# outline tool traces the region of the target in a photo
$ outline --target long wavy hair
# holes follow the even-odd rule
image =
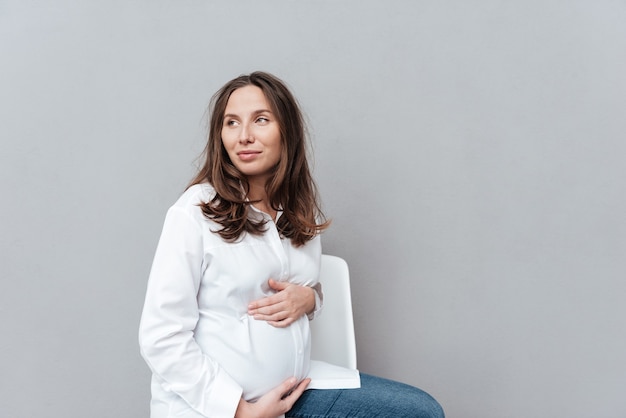
[[[301,246],[328,227],[330,222],[325,218],[320,208],[316,186],[311,175],[307,159],[307,139],[303,117],[296,99],[282,81],[269,73],[261,72],[254,72],[248,75],[242,75],[228,82],[213,96],[209,107],[210,119],[208,141],[201,158],[204,162],[189,186],[207,182],[212,185],[216,193],[211,200],[200,205],[203,213],[206,217],[218,223],[222,227],[217,232],[225,240],[231,242],[237,241],[244,233],[260,235],[265,231],[266,221],[260,221],[249,218],[250,205],[256,202],[248,200],[249,184],[246,176],[237,169],[230,159],[222,142],[221,134],[226,106],[232,93],[239,88],[250,85],[258,86],[263,92],[278,122],[281,136],[281,157],[271,176],[265,186],[270,205],[275,210],[282,210],[282,214],[277,222],[277,229],[282,236],[290,239],[295,246]]]

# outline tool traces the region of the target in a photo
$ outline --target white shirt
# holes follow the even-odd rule
[[[302,380],[308,375],[310,364],[310,336],[308,319],[305,315],[286,328],[276,328],[261,320],[255,320],[247,314],[248,303],[274,293],[268,286],[269,278],[313,287],[318,281],[321,256],[321,247],[319,235],[301,247],[294,247],[289,239],[281,238],[274,223],[269,216],[253,208],[251,216],[268,219],[266,232],[260,236],[245,234],[235,243],[225,242],[215,231],[221,227],[204,216],[198,204],[209,200],[215,193],[209,184],[191,186],[168,211],[151,270],[139,334],[141,353],[153,372],[152,387],[151,418],[176,416],[193,417],[233,417],[240,398],[253,401],[292,376]]]

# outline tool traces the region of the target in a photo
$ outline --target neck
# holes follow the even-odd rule
[[[268,202],[268,198],[267,193],[265,189],[265,182],[254,179],[248,179],[249,190],[248,191],[248,196],[247,196],[250,201],[257,201]]]
[[[276,216],[276,211],[271,207],[267,193],[265,187],[265,181],[252,180],[248,179],[249,185],[248,200],[255,202],[254,206],[258,209],[266,213],[272,217],[274,220]]]

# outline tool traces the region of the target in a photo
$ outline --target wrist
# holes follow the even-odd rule
[[[237,407],[234,418],[244,418],[251,417],[250,412],[250,404],[242,398],[241,398]]]
[[[319,306],[319,296],[317,290],[314,288],[309,287],[310,290],[311,288],[311,297],[309,305],[307,307],[306,315],[309,320],[311,320],[316,316]]]
[[[309,297],[309,301],[308,308],[306,313],[307,315],[311,315],[315,312],[317,304],[317,292],[312,287],[308,287],[309,290],[310,288]]]

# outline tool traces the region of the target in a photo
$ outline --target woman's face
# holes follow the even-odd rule
[[[269,178],[280,159],[282,149],[279,123],[260,87],[249,85],[235,90],[230,96],[226,106],[221,133],[222,142],[233,164],[247,177],[250,182],[262,181],[264,183]]]

